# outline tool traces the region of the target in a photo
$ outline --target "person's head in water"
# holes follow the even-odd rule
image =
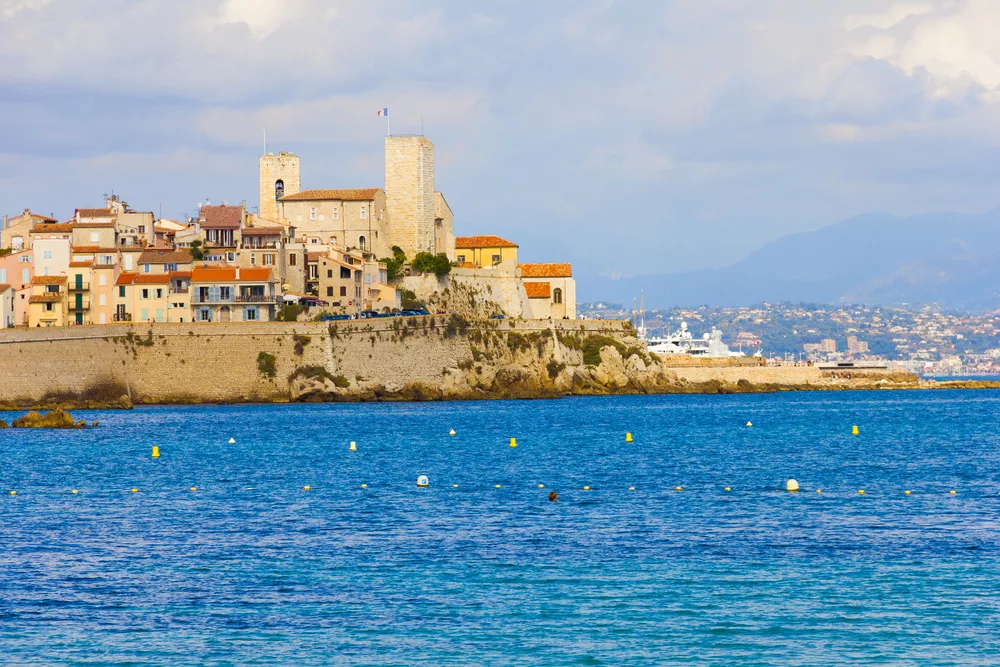
[[[558,501],[558,493],[555,491],[551,491],[548,495],[548,497],[549,501],[554,502]]]

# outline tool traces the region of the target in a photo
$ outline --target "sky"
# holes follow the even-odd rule
[[[977,213],[1000,205],[1000,3],[993,0],[650,0],[443,1],[355,0],[0,0],[0,206],[8,216],[26,209],[68,220],[75,208],[101,206],[104,193],[118,193],[134,207],[177,219],[196,212],[199,201],[258,204],[257,159],[264,145],[301,156],[303,187],[381,187],[385,122],[375,112],[388,106],[393,133],[425,133],[436,145],[436,183],[454,210],[457,235],[496,234],[517,242],[524,261],[571,261],[583,286],[630,276],[726,266],[779,236],[823,227],[856,214],[878,211],[901,215],[946,210]]]

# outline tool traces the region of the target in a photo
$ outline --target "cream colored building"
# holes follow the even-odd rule
[[[31,281],[34,276],[33,257],[33,251],[26,248],[20,251],[11,253],[0,257],[0,283],[11,285],[14,292],[14,313],[16,326],[26,326],[28,322],[28,299],[31,293]]]
[[[355,248],[384,257],[391,256],[385,192],[378,188],[362,189],[306,190],[294,195],[285,196],[280,203],[282,220],[296,228],[296,240],[310,249],[350,249]]]
[[[387,136],[385,140],[385,190],[389,212],[391,245],[396,245],[402,248],[410,260],[421,252],[436,253],[435,221],[434,144],[422,136]]]
[[[28,315],[28,326],[32,328],[39,327],[59,327],[64,326],[68,323],[67,314],[67,279],[66,275],[58,276],[36,276],[32,280],[31,293],[29,298]]]
[[[9,218],[4,216],[0,231],[0,248],[9,248],[16,251],[29,247],[30,241],[30,233],[34,227],[49,224],[58,224],[57,219],[32,213],[29,209],[25,209],[21,215]]]
[[[435,253],[444,252],[453,263],[456,258],[456,239],[453,229],[454,214],[441,192],[435,192]]]
[[[459,237],[455,238],[455,261],[461,266],[468,268],[488,268],[508,261],[517,262],[518,245],[500,237],[492,235],[480,235],[482,236]]]
[[[283,197],[298,194],[301,190],[300,167],[300,159],[294,154],[282,152],[278,154],[268,154],[261,156],[259,161],[260,195],[258,218],[262,221],[279,224],[282,220],[279,202]]]
[[[10,328],[15,326],[15,320],[16,316],[15,309],[15,291],[11,285],[0,282],[0,328]]]
[[[576,286],[572,274],[571,263],[551,263],[547,264],[519,264],[526,291],[529,297],[533,317],[537,319],[551,318],[556,319],[576,319]]]

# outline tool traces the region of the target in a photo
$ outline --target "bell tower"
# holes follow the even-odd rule
[[[269,153],[260,157],[259,167],[260,183],[259,219],[263,221],[280,222],[280,209],[278,201],[282,196],[296,194],[301,191],[300,174],[300,161],[299,157],[291,153],[282,152],[278,154]]]

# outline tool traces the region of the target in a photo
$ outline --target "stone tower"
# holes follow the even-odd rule
[[[260,181],[260,194],[259,219],[274,222],[280,222],[279,207],[276,200],[283,196],[295,194],[301,191],[300,176],[300,157],[290,153],[282,152],[276,155],[269,153],[260,157],[259,165]]]
[[[411,260],[419,252],[437,252],[435,245],[434,144],[423,136],[390,136],[385,138],[385,190],[389,215],[391,244],[400,246]]]

